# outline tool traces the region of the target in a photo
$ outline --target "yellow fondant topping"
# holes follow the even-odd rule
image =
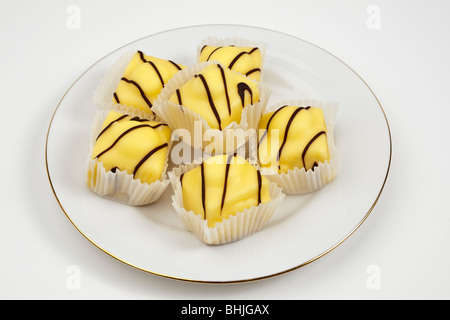
[[[255,103],[259,101],[259,90],[256,82],[226,68],[218,64],[211,64],[205,68],[182,86],[170,97],[170,101],[177,103],[203,116],[211,128],[221,130],[234,121],[240,124],[242,110],[245,106]]]
[[[218,61],[227,67],[257,81],[260,81],[262,62],[262,58],[260,49],[255,47],[218,46],[213,46],[205,45],[200,52],[199,61],[201,62],[214,60]]]
[[[139,51],[134,54],[125,71],[112,98],[114,103],[118,103],[130,106],[152,113],[151,108],[154,102],[157,98],[161,90],[171,77],[180,70],[184,69],[185,66],[177,64],[170,60],[166,60],[146,55]]]
[[[216,223],[248,208],[270,201],[269,188],[269,182],[255,167],[239,156],[227,155],[218,155],[207,159],[202,165],[187,172],[180,177],[182,187],[183,205],[186,210],[202,216],[202,219],[207,220],[208,227],[215,227]]]
[[[143,183],[151,183],[159,179],[162,174],[168,152],[168,143],[171,137],[171,131],[167,125],[159,122],[142,119],[119,113],[115,111],[110,111],[104,121],[100,132],[94,145],[92,153],[92,159],[97,159],[98,162],[102,162],[106,171],[124,171],[138,179]]]
[[[264,114],[261,119],[259,125],[258,154],[261,167],[273,168],[279,172],[285,172],[296,167],[308,170],[312,169],[321,162],[323,163],[330,159],[330,155],[327,140],[327,130],[322,110],[320,108],[310,107],[284,106],[276,111]]]

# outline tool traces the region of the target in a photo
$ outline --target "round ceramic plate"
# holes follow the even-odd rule
[[[354,233],[372,211],[382,191],[389,171],[392,145],[387,119],[375,95],[363,80],[350,67],[328,52],[310,43],[289,35],[261,28],[225,25],[204,25],[170,30],[139,39],[116,50],[98,61],[81,75],[66,92],[56,109],[49,127],[46,145],[46,160],[49,179],[55,196],[63,211],[76,228],[93,244],[113,257],[133,267],[158,275],[176,279],[200,282],[240,282],[267,278],[297,269],[325,255]],[[236,36],[267,43],[264,71],[264,82],[272,88],[269,105],[281,100],[310,98],[337,102],[339,106],[335,126],[335,140],[341,154],[341,164],[335,181],[316,192],[305,195],[287,195],[263,230],[243,240],[220,246],[206,245],[184,228],[171,203],[172,189],[170,185],[157,203],[141,207],[132,207],[99,197],[88,189],[85,183],[86,158],[89,150],[89,133],[96,109],[92,99],[92,93],[100,79],[120,56],[131,50],[141,50],[147,54],[172,60],[185,65],[195,64],[197,43],[210,36],[225,37]]]

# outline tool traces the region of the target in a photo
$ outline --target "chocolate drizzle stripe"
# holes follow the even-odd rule
[[[287,140],[289,129],[296,115],[302,110],[307,110],[311,107],[307,106],[309,107],[300,107],[295,110],[289,119],[287,124],[286,127],[282,143],[278,152],[277,157],[277,162],[280,159],[282,151]],[[280,164],[278,164],[279,169],[280,168]]]
[[[96,139],[96,142],[102,134],[111,127],[114,123],[118,122],[128,116],[126,115],[121,115],[121,116],[114,120],[109,123],[99,134]]]
[[[133,127],[130,128],[125,131],[114,141],[112,145],[103,151],[98,154],[95,158],[99,158],[100,157],[108,151],[112,149],[124,136],[133,131],[137,129],[145,127],[149,127],[150,126],[146,124],[143,124]]]
[[[178,70],[182,70],[182,69],[178,64],[171,60],[167,60],[174,65]]]
[[[315,140],[319,137],[324,134],[326,135],[326,132],[324,131],[320,131],[322,132],[317,133],[308,143],[305,147],[302,153],[302,162],[305,169],[306,171],[306,166],[305,161],[304,159],[309,148]],[[314,166],[313,167],[314,169]]]
[[[139,162],[135,167],[135,168],[133,172],[133,176],[135,176],[140,167],[155,153],[160,150],[168,146],[167,142],[156,147],[146,154]]]
[[[231,162],[233,155],[230,155],[227,159],[227,161],[225,171],[224,184],[222,196],[221,205],[221,210],[220,214],[221,216],[222,212],[225,200],[227,188],[227,184]]]
[[[218,47],[211,52],[206,60],[207,61],[209,61],[212,55],[213,54],[218,50],[222,48],[222,46],[221,46],[219,47]],[[204,46],[202,49],[203,51]]]
[[[183,180],[184,174],[183,172],[180,176],[180,181],[182,187],[183,185]]]
[[[136,117],[131,118],[130,121],[143,122],[145,122],[150,121],[146,119],[142,119],[136,116]]]
[[[292,114],[289,119],[285,129],[283,140],[281,145],[278,151],[277,157],[277,161],[279,161],[281,154],[288,137],[289,129],[294,119],[298,113],[302,110],[301,108],[297,108]],[[279,166],[280,168],[280,165]]]
[[[176,91],[177,98],[180,106],[181,104],[182,106],[182,101],[181,94],[180,90],[177,88]]]
[[[144,62],[148,61],[146,60],[142,51],[138,51],[140,58],[140,59]]]
[[[278,109],[272,114],[267,123],[266,128],[260,140],[259,139],[258,146],[264,138],[266,136],[269,129],[270,124],[272,120],[276,115],[276,114],[284,108],[288,106],[286,105],[285,105]]]
[[[217,65],[221,72],[222,79],[223,81],[225,93],[227,103],[228,111],[229,115],[231,115],[231,107],[230,103],[229,94],[228,92],[226,79],[224,71],[221,65],[219,64]]]
[[[245,76],[249,76],[251,74],[255,72],[259,72],[262,70],[259,68],[255,68],[250,70],[246,73],[245,72]]]
[[[201,167],[201,174],[202,192],[202,205],[204,213],[203,219],[206,219],[206,214],[205,199],[205,195],[206,189],[205,182],[204,167],[204,163],[202,163],[200,167]]]
[[[246,54],[250,55],[251,54],[255,51],[259,49],[256,47],[254,48],[248,52],[246,52],[244,51],[239,53],[231,62],[228,67],[230,70],[233,66],[239,59],[242,55]]]
[[[118,122],[123,119],[127,117],[129,115],[123,115],[109,123],[99,134],[96,139],[96,141],[98,140],[101,135],[111,127],[114,123]],[[142,119],[138,117],[134,117],[134,118],[129,119],[129,121],[144,122],[148,122],[151,120],[146,119]],[[167,124],[163,123],[159,123],[155,125],[145,124],[149,127],[155,129],[162,126],[168,126]]]
[[[199,74],[198,76],[201,80],[205,88],[208,98],[209,103],[214,114],[217,120],[219,127],[220,131],[221,129],[221,120],[213,101],[209,87],[207,83],[207,82],[202,74]]]
[[[152,61],[145,59],[145,57],[142,51],[138,51],[139,55],[140,55],[140,59],[145,63],[149,63],[153,68],[157,74],[161,82],[162,86],[164,86],[164,81],[158,69],[154,63]]]
[[[136,116],[136,117],[131,118],[129,121],[144,122],[149,122],[151,121],[147,119],[143,119]],[[157,123],[159,124],[153,125],[148,124],[148,126],[154,129],[155,129],[162,126],[168,126],[168,124],[162,123]]]
[[[116,92],[115,91],[113,95],[117,103],[120,104],[120,102],[118,96]]]
[[[238,93],[241,99],[242,106],[244,109],[245,105],[245,91],[248,91],[251,97],[251,102],[249,103],[253,103],[253,93],[251,89],[246,83],[242,82],[239,82],[237,86]]]
[[[258,204],[262,203],[261,202],[261,197],[262,181],[261,174],[259,170],[256,170],[257,174],[258,190]]]
[[[146,61],[146,63],[150,64],[156,73],[160,81],[162,86],[164,87],[165,84],[163,79],[158,69],[155,64],[151,61]]]
[[[141,88],[139,84],[132,80],[128,80],[127,78],[123,77],[122,76],[121,80],[134,85],[139,91],[142,97],[150,108],[152,107],[152,103],[150,102],[145,94],[145,93],[142,88]]]

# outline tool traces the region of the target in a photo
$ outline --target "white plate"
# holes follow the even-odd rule
[[[225,25],[207,25],[170,30],[139,39],[114,51],[98,61],[81,75],[68,90],[57,107],[49,127],[46,148],[47,171],[54,194],[63,211],[78,230],[97,247],[126,264],[154,274],[176,279],[200,282],[240,282],[266,278],[296,269],[318,259],[335,248],[346,239],[362,224],[374,207],[383,189],[390,167],[392,144],[387,119],[375,95],[363,80],[347,65],[327,51],[293,36],[261,28]],[[264,80],[273,89],[269,104],[285,99],[310,98],[335,101],[340,104],[335,126],[335,140],[342,153],[342,164],[335,181],[311,195],[288,195],[263,230],[243,240],[222,246],[211,246],[204,244],[184,228],[171,205],[172,190],[170,185],[158,202],[146,207],[130,207],[98,197],[85,186],[85,161],[89,150],[88,136],[96,108],[92,101],[92,93],[101,77],[122,54],[132,49],[139,49],[148,54],[173,60],[185,65],[194,64],[197,43],[209,36],[227,37],[236,36],[267,43]]]

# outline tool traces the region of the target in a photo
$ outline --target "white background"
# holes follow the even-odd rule
[[[445,1],[334,1],[240,0],[216,1],[209,0],[173,1],[10,1],[0,0],[0,97],[3,105],[1,131],[2,141],[0,211],[0,298],[6,299],[450,299],[450,264],[449,249],[450,205],[449,135],[450,43],[450,4]],[[191,283],[163,278],[131,268],[97,249],[76,230],[63,213],[55,200],[48,181],[44,158],[45,138],[52,114],[65,92],[84,70],[113,50],[136,39],[161,31],[187,26],[212,23],[239,24],[267,28],[293,35],[313,43],[331,52],[352,67],[368,84],[380,100],[390,124],[393,143],[392,165],[387,184],[375,209],[359,229],[337,249],[309,265],[284,275],[256,282],[221,285]],[[66,10],[73,4],[80,9],[80,29],[68,28],[71,13]],[[380,29],[371,29],[366,25],[374,6],[380,10]],[[67,284],[74,265],[80,273],[80,286],[75,288]],[[378,272],[379,286],[370,286],[373,267]]]

